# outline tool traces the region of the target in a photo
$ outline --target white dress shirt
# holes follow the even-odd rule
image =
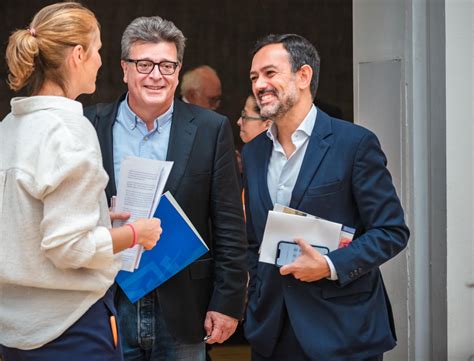
[[[291,199],[293,190],[297,180],[306,151],[316,120],[317,112],[316,108],[313,104],[310,110],[302,122],[291,136],[292,142],[296,148],[294,152],[287,158],[282,146],[278,140],[278,131],[275,123],[272,124],[266,133],[273,143],[273,147],[269,163],[267,178],[267,182],[270,195],[273,204],[277,203],[285,206],[289,206]],[[334,266],[329,257],[324,256],[328,263],[331,273],[330,280],[337,280],[337,274]]]

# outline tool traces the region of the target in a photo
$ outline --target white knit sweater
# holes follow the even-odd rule
[[[58,337],[87,311],[110,287],[119,269],[119,262],[113,255],[109,216],[104,190],[109,178],[103,169],[99,144],[93,127],[84,116],[81,103],[62,97],[46,96],[36,96],[25,98],[15,98],[11,100],[12,111],[0,124],[0,344],[25,350],[37,348]]]

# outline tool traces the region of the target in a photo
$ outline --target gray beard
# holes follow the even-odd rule
[[[284,117],[288,112],[295,104],[295,99],[291,96],[287,99],[286,103],[279,103],[275,106],[274,106],[263,108],[262,107],[260,113],[262,117],[273,120],[274,121],[278,120]]]

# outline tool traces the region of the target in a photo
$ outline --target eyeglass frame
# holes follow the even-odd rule
[[[158,62],[154,62],[148,59],[132,59],[126,58],[128,59],[121,59],[124,61],[135,64],[137,72],[141,74],[147,74],[147,75],[151,74],[154,70],[157,65],[158,69],[161,75],[173,75],[176,71],[179,65],[179,62],[169,61],[170,60],[165,60]],[[153,67],[151,68],[150,72],[143,72],[138,69],[138,63],[141,62],[145,62],[152,63]],[[162,64],[165,63],[173,64],[174,68],[173,72],[168,74],[163,74],[162,70],[161,69],[161,64]]]
[[[267,119],[261,116],[255,117],[257,116],[250,116],[244,111],[246,110],[242,110],[240,116],[242,120],[251,120],[258,121],[256,120],[263,121]]]

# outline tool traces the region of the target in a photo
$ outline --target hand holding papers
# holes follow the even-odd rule
[[[133,222],[139,218],[151,218],[156,210],[158,204],[166,182],[172,167],[173,162],[162,161],[132,157],[127,157],[122,161],[116,201],[115,212],[129,212],[132,216],[127,220],[127,224]],[[122,258],[122,270],[133,272],[138,266],[143,249],[143,247],[139,245],[119,253]],[[114,228],[123,225],[125,221],[114,221]]]
[[[276,203],[274,210],[269,212],[260,251],[259,262],[274,264],[277,250],[278,243],[282,240],[292,241],[296,238],[301,238],[307,240],[311,245],[326,247],[331,251],[348,244],[352,239],[355,230],[338,223],[332,222],[277,204]]]

